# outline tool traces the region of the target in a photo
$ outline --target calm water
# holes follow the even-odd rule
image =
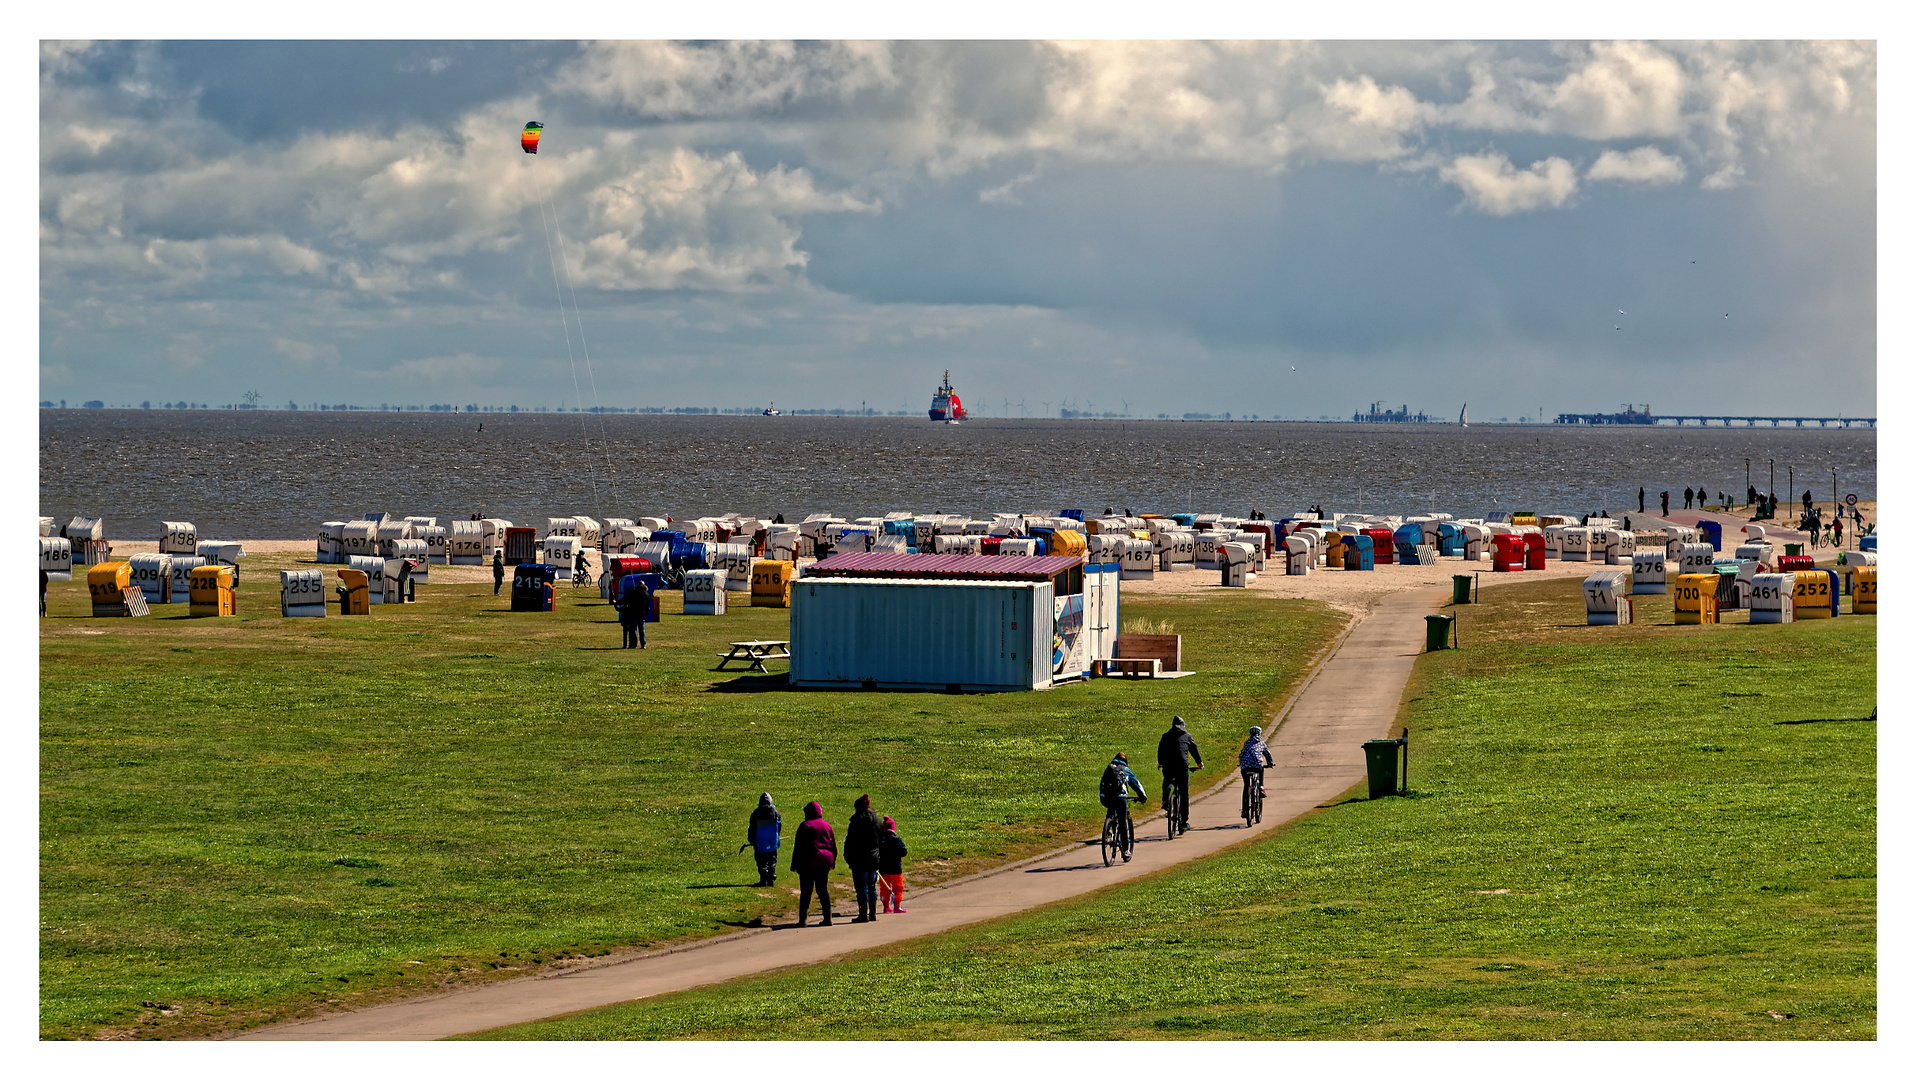
[[[1582,513],[1597,509],[1634,510],[1641,485],[1654,512],[1657,492],[1693,486],[1743,493],[1746,457],[1753,483],[1765,491],[1773,458],[1777,492],[1788,501],[1788,469],[1796,468],[1796,499],[1807,486],[1827,500],[1834,466],[1841,492],[1875,498],[1876,433],[1866,428],[1604,428],[990,419],[949,426],[901,418],[378,413],[41,410],[40,514],[64,522],[76,513],[103,517],[110,537],[156,537],[160,520],[191,520],[204,537],[287,539],[311,537],[318,523],[373,511],[464,518],[474,512],[540,525],[547,516],[693,516],[734,511],[796,520],[816,511],[854,517],[894,510],[978,514],[1113,506],[1143,512],[1266,510],[1276,516],[1319,502],[1327,509],[1395,513],[1440,509],[1467,517],[1512,508]]]

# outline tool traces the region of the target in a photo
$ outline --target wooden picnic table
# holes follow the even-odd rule
[[[729,663],[736,660],[749,662],[750,670],[770,674],[764,666],[764,660],[790,659],[789,640],[754,640],[729,643],[732,651],[720,655],[720,662],[714,670],[725,671]]]

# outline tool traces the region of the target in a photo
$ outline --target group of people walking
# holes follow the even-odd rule
[[[851,922],[871,922],[881,913],[903,914],[903,857],[909,853],[892,817],[875,814],[868,794],[857,797],[846,831],[842,854],[851,872],[858,913]],[[804,806],[804,820],[795,830],[789,869],[798,875],[801,887],[797,926],[807,926],[813,895],[817,896],[821,912],[820,926],[832,925],[828,877],[841,853],[835,832],[820,803],[814,800]],[[777,861],[782,839],[782,820],[770,793],[763,793],[748,822],[747,844],[754,852],[759,874],[758,886],[776,884]]]

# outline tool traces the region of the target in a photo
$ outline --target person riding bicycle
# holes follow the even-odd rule
[[[1186,724],[1182,716],[1174,716],[1171,728],[1161,737],[1158,749],[1158,766],[1163,773],[1164,802],[1169,810],[1173,790],[1177,795],[1178,830],[1180,834],[1188,831],[1189,775],[1191,768],[1202,768],[1202,758],[1197,745],[1186,729]],[[1186,754],[1192,761],[1187,763]]]
[[[1140,805],[1148,802],[1147,796],[1138,779],[1128,766],[1127,756],[1119,751],[1100,775],[1099,798],[1107,813],[1116,815],[1126,830],[1123,856],[1126,861],[1130,859],[1129,826],[1130,820],[1127,801],[1133,791]]]
[[[575,585],[584,585],[590,583],[590,575],[585,551],[583,547],[575,553],[573,572],[573,581]]]
[[[1261,726],[1250,726],[1249,734],[1241,748],[1238,760],[1247,797],[1253,783],[1260,797],[1264,794],[1263,781],[1265,768],[1275,764],[1263,740]]]

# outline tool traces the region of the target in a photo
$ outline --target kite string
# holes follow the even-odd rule
[[[542,193],[541,210],[549,261],[555,284],[555,293],[561,315],[562,331],[565,337],[569,363],[575,394],[575,402],[580,400],[576,366],[571,343],[571,331],[565,309],[565,297],[560,281],[556,258],[553,251],[553,221],[548,219],[557,217],[550,212],[549,199]],[[599,501],[596,470],[589,460],[589,432],[586,427],[585,416],[581,414],[580,419],[583,438],[588,448],[587,478],[590,484],[595,504]]]
[[[563,231],[559,230],[557,235],[560,264],[565,276],[565,288],[571,299],[574,321],[577,325],[581,344],[581,350],[594,400],[594,411],[600,419],[602,454],[604,458],[608,480],[617,475],[612,466],[609,451],[609,437],[607,432],[604,412],[600,402],[582,319],[569,266],[569,258],[563,236]]]

